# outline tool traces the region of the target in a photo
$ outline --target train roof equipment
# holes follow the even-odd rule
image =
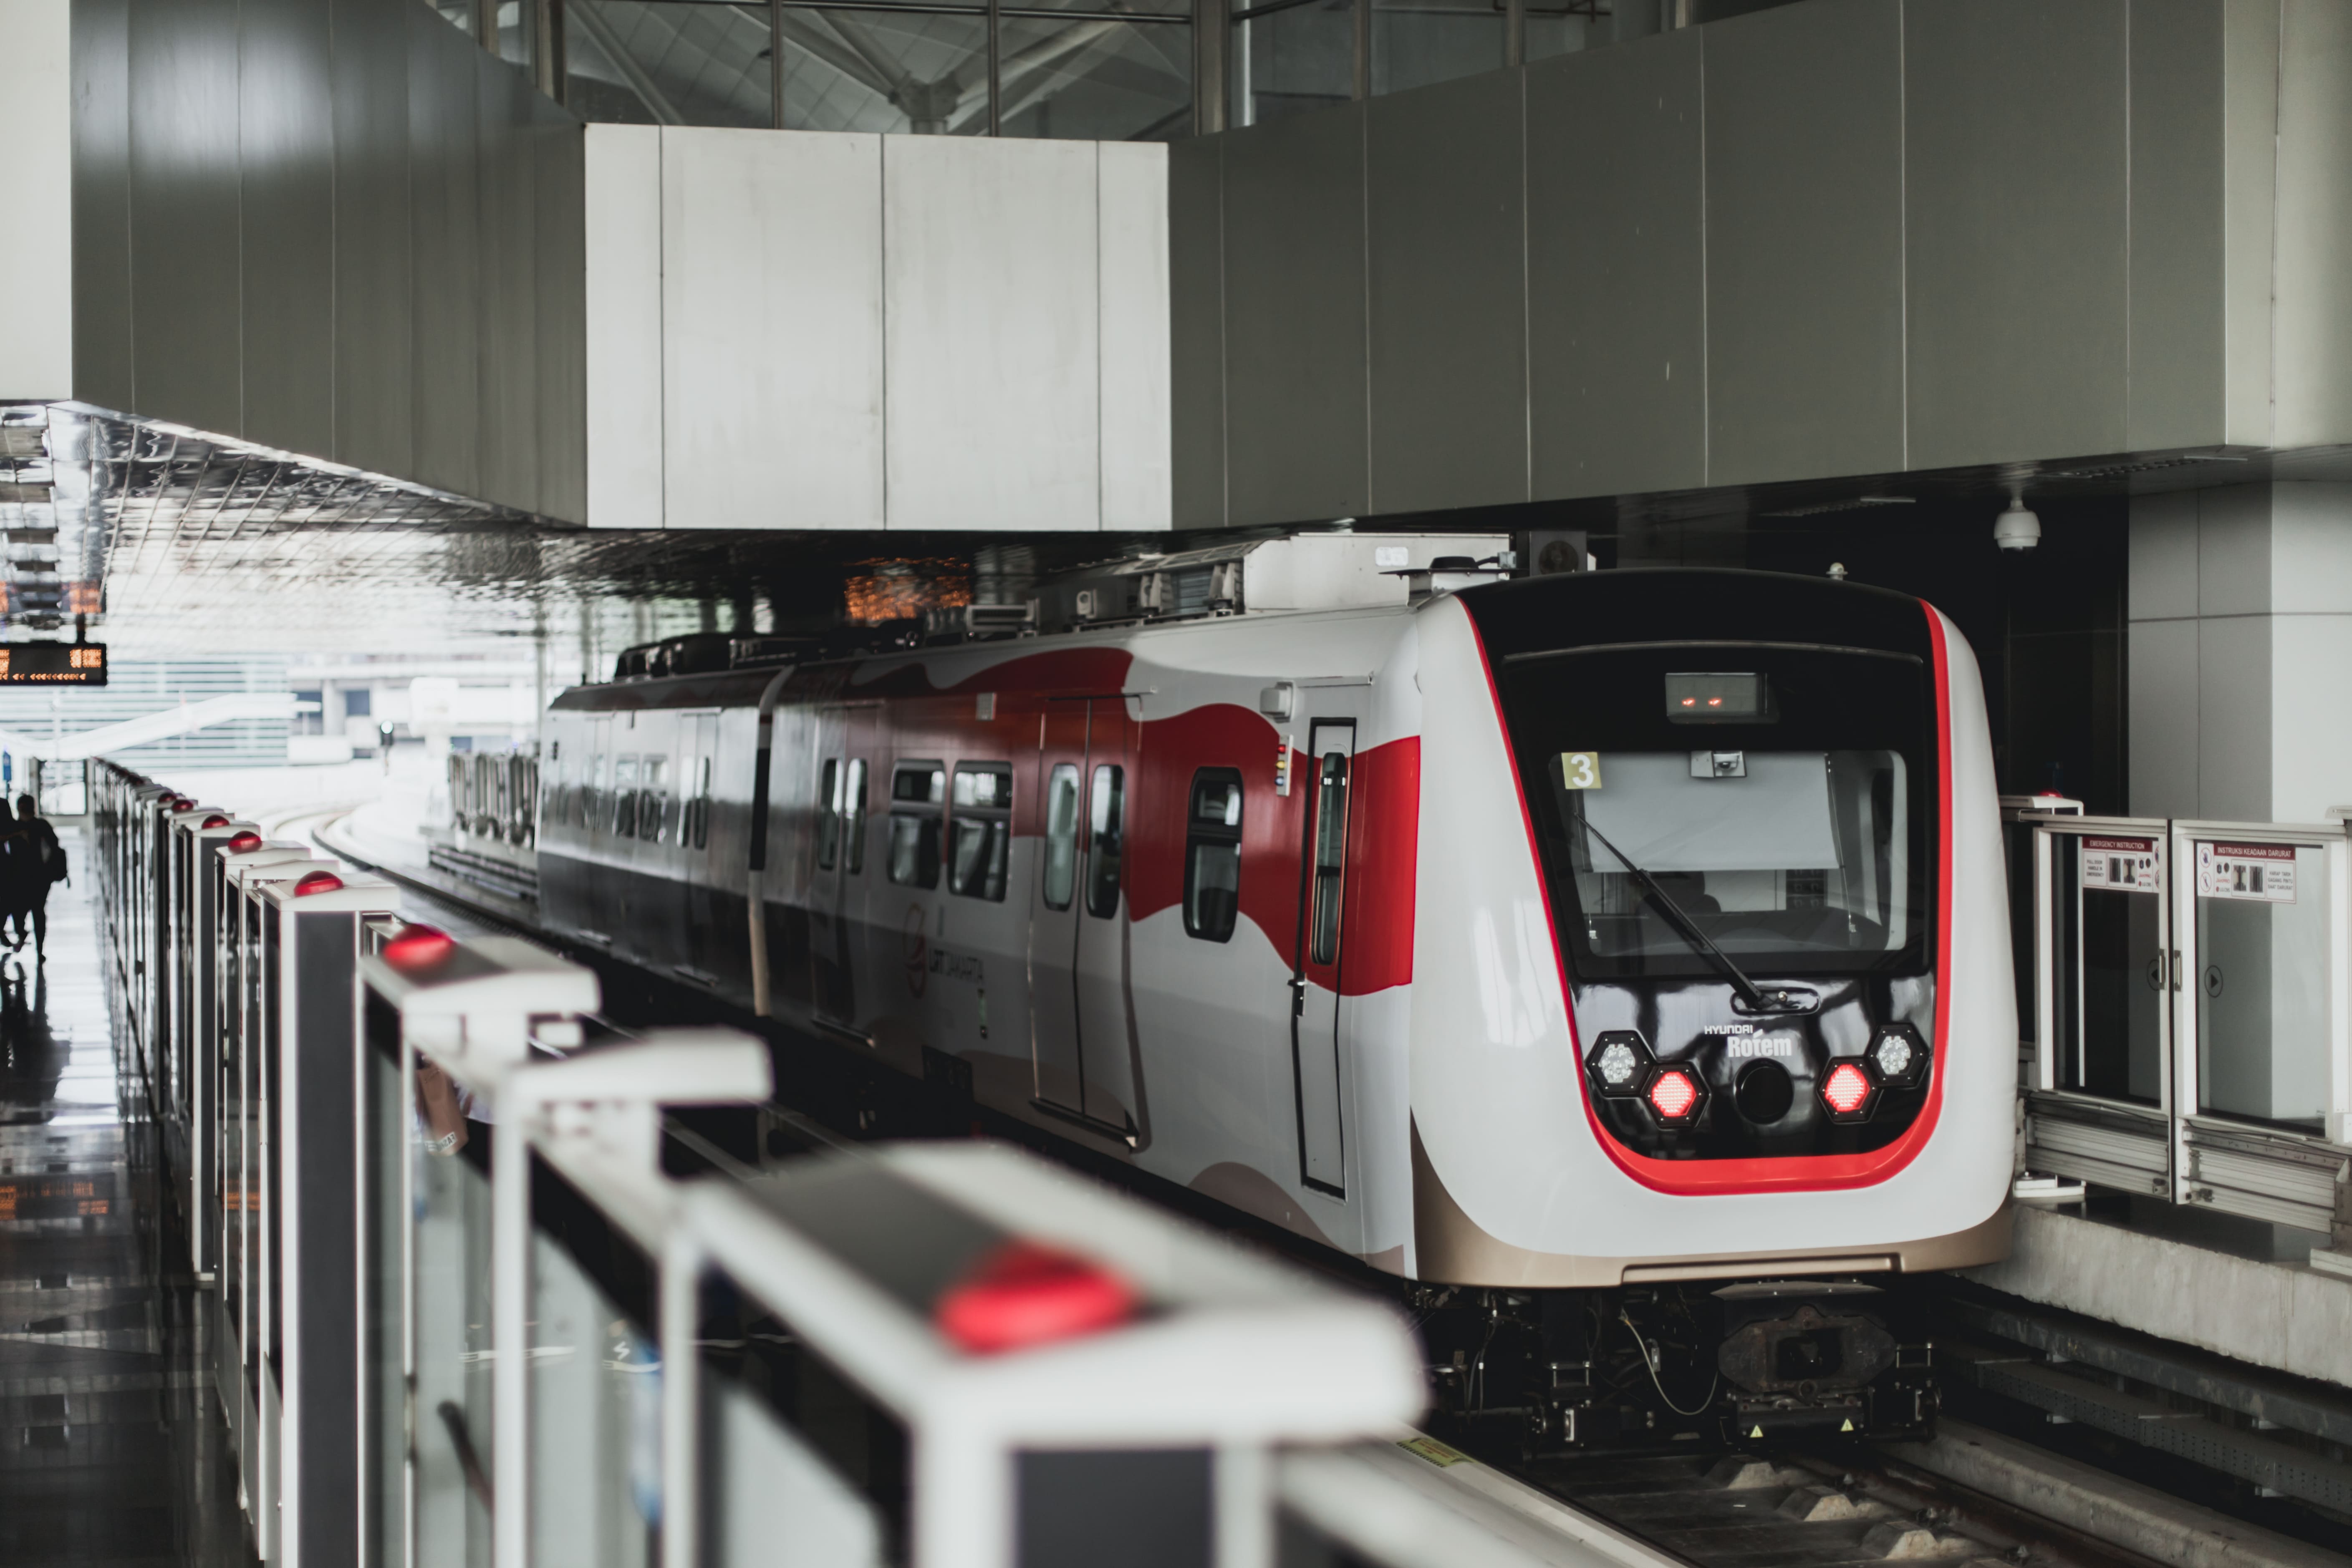
[[[612,679],[621,681],[700,675],[921,647],[1081,631],[1097,627],[1255,614],[1393,606],[1499,577],[1510,571],[1509,535],[1326,531],[1229,541],[1187,551],[1147,551],[1047,575],[1023,601],[933,607],[910,619],[842,628],[817,637],[692,633],[633,647],[617,655]]]

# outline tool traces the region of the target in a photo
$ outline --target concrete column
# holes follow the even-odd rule
[[[2142,497],[2134,500],[2131,519],[2128,627],[2130,804],[2135,815],[2252,821],[2322,823],[2332,806],[2352,805],[2352,484],[2282,482]]]

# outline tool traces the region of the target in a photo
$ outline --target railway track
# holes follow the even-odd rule
[[[1860,1446],[1836,1456],[1778,1447],[1730,1454],[1590,1455],[1511,1466],[1508,1472],[1693,1564],[1770,1564],[1802,1568],[1930,1559],[2011,1568],[2028,1562],[2048,1568],[2146,1568],[2153,1561],[1893,1463],[1878,1450]]]
[[[1488,1489],[1517,1496],[1532,1516],[1538,1496],[1607,1526],[1614,1536],[1586,1542],[1562,1562],[1608,1558],[1626,1568],[1655,1568],[1670,1561],[1701,1568],[1824,1568],[1921,1560],[1989,1568],[2352,1568],[2351,1558],[2070,1459],[2046,1447],[1947,1418],[1935,1444],[1879,1446],[1833,1438],[1762,1445],[1745,1452],[1597,1453],[1531,1459],[1425,1436],[1403,1447],[1439,1471],[1467,1464],[1486,1470]],[[345,812],[312,809],[281,817],[273,827],[387,876],[452,912],[458,931],[539,935],[509,899],[459,885],[445,873],[384,864],[336,829]],[[764,1138],[772,1152],[835,1136],[807,1118],[786,1112]],[[1255,1239],[1345,1279],[1351,1277],[1270,1229]],[[856,1113],[828,1119],[852,1138],[896,1130]],[[1616,1538],[1643,1544],[1654,1558],[1609,1547]],[[1216,1221],[1179,1191],[1175,1205]],[[603,969],[614,962],[598,953],[575,953]],[[709,1157],[722,1165],[733,1157],[713,1146]],[[680,999],[709,1001],[679,988]]]

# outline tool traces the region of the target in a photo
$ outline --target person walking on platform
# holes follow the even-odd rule
[[[0,927],[13,923],[15,931],[7,939],[10,949],[21,950],[29,930],[38,960],[45,961],[46,904],[51,887],[68,877],[67,857],[53,826],[39,816],[37,797],[27,795],[18,797],[16,816],[0,841]]]

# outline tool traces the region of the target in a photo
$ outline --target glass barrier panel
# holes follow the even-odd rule
[[[610,1225],[562,1175],[535,1158],[532,1171],[531,1304],[530,1397],[532,1562],[593,1568],[645,1568],[657,1561],[657,1532],[661,1518],[661,1368],[658,1356],[657,1275],[646,1255]]]
[[[2326,850],[2321,847],[2198,841],[2194,845],[2197,973],[2186,979],[2197,987],[2199,1110],[2317,1134],[2323,1130],[2329,1087],[2329,876]]]
[[[2166,967],[2160,844],[2154,837],[2055,835],[2053,845],[2053,921],[2057,934],[2057,1086],[2063,1089],[2151,1105],[2162,1098]]]
[[[1353,98],[1355,24],[1353,0],[1307,0],[1303,4],[1284,4],[1282,0],[1262,0],[1255,5],[1234,8],[1260,13],[1235,23],[1228,64],[1232,122],[1236,126],[1258,123],[1292,113],[1344,103]]]
[[[365,1294],[362,1324],[362,1529],[368,1563],[397,1568],[408,1562],[408,1466],[405,1323],[408,1297],[403,1243],[404,1174],[409,1162],[417,1158],[421,1131],[408,1111],[401,1077],[401,1027],[398,1013],[372,990],[366,994],[361,1083],[363,1177],[362,1256]]]
[[[280,943],[281,921],[274,911],[263,911],[262,1026],[257,1056],[259,1142],[257,1190],[262,1239],[257,1289],[263,1351],[272,1386],[282,1395],[284,1378],[282,1361],[282,1225],[283,1183],[279,1169],[284,1143],[281,1124],[280,1051],[283,1023],[284,955]]]
[[[251,1388],[257,1389],[257,1336],[260,1331],[260,1194],[261,1092],[257,1068],[262,1054],[262,1016],[265,1000],[261,935],[263,914],[257,900],[241,899],[243,911],[240,963],[244,997],[240,1017],[236,1070],[238,1079],[237,1158],[238,1303],[240,1346]]]
[[[219,1292],[223,1313],[232,1333],[241,1333],[243,1289],[243,1120],[245,1113],[240,1042],[246,987],[243,967],[241,903],[233,888],[226,891],[223,938],[224,978],[216,1077],[220,1093],[216,1111],[218,1150],[215,1177],[220,1221]]]
[[[984,11],[958,16],[877,9],[788,9],[785,20],[786,63],[785,117],[787,129],[848,130],[928,134],[984,135],[988,132],[987,26]]]
[[[1505,11],[1498,0],[1371,0],[1372,89],[1377,96],[1502,68],[1505,45]]]
[[[420,1142],[414,1156],[414,1258],[415,1562],[439,1568],[489,1568],[492,1546],[489,1502],[493,1445],[491,1128],[471,1120],[461,1122],[462,1143],[445,1154]],[[429,1080],[438,1070],[419,1060],[419,1102],[428,1110],[449,1092],[444,1079],[437,1092]]]
[[[822,1563],[832,1568],[887,1568],[908,1562],[908,1435],[905,1427],[827,1363],[806,1350],[788,1328],[718,1275],[705,1282],[697,1339],[704,1348],[699,1364],[703,1568],[761,1568],[774,1563]]]
[[[2002,824],[2004,861],[2011,914],[2012,959],[2021,1044],[2036,1040],[2039,990],[2034,912],[2037,898],[2034,865],[2034,847],[2038,836],[2032,822],[2006,820]]]
[[[239,998],[236,985],[235,908],[225,875],[216,867],[211,874],[209,897],[214,900],[215,951],[208,961],[214,965],[214,1014],[208,1020],[201,1069],[210,1076],[211,1101],[210,1124],[203,1132],[212,1144],[205,1219],[215,1269],[220,1270],[224,1301],[234,1298],[235,1285],[226,1272],[228,1233],[235,1221],[229,1184],[233,1177],[233,1116],[237,1113],[234,1075],[233,1027]]]
[[[1191,27],[1165,23],[1129,24],[1096,17],[1066,21],[1006,16],[1000,26],[1001,123],[1004,136],[1114,141],[1163,140],[1190,133],[1192,121]]]
[[[1607,36],[1613,18],[1601,14],[1596,0],[1530,0],[1526,8],[1524,58],[1528,61],[1583,51],[1612,41]]]
[[[664,0],[569,0],[564,8],[567,107],[588,121],[765,129],[772,123],[768,8],[762,0],[734,5],[667,3]],[[787,76],[795,64],[791,47],[793,24],[787,20]]]

